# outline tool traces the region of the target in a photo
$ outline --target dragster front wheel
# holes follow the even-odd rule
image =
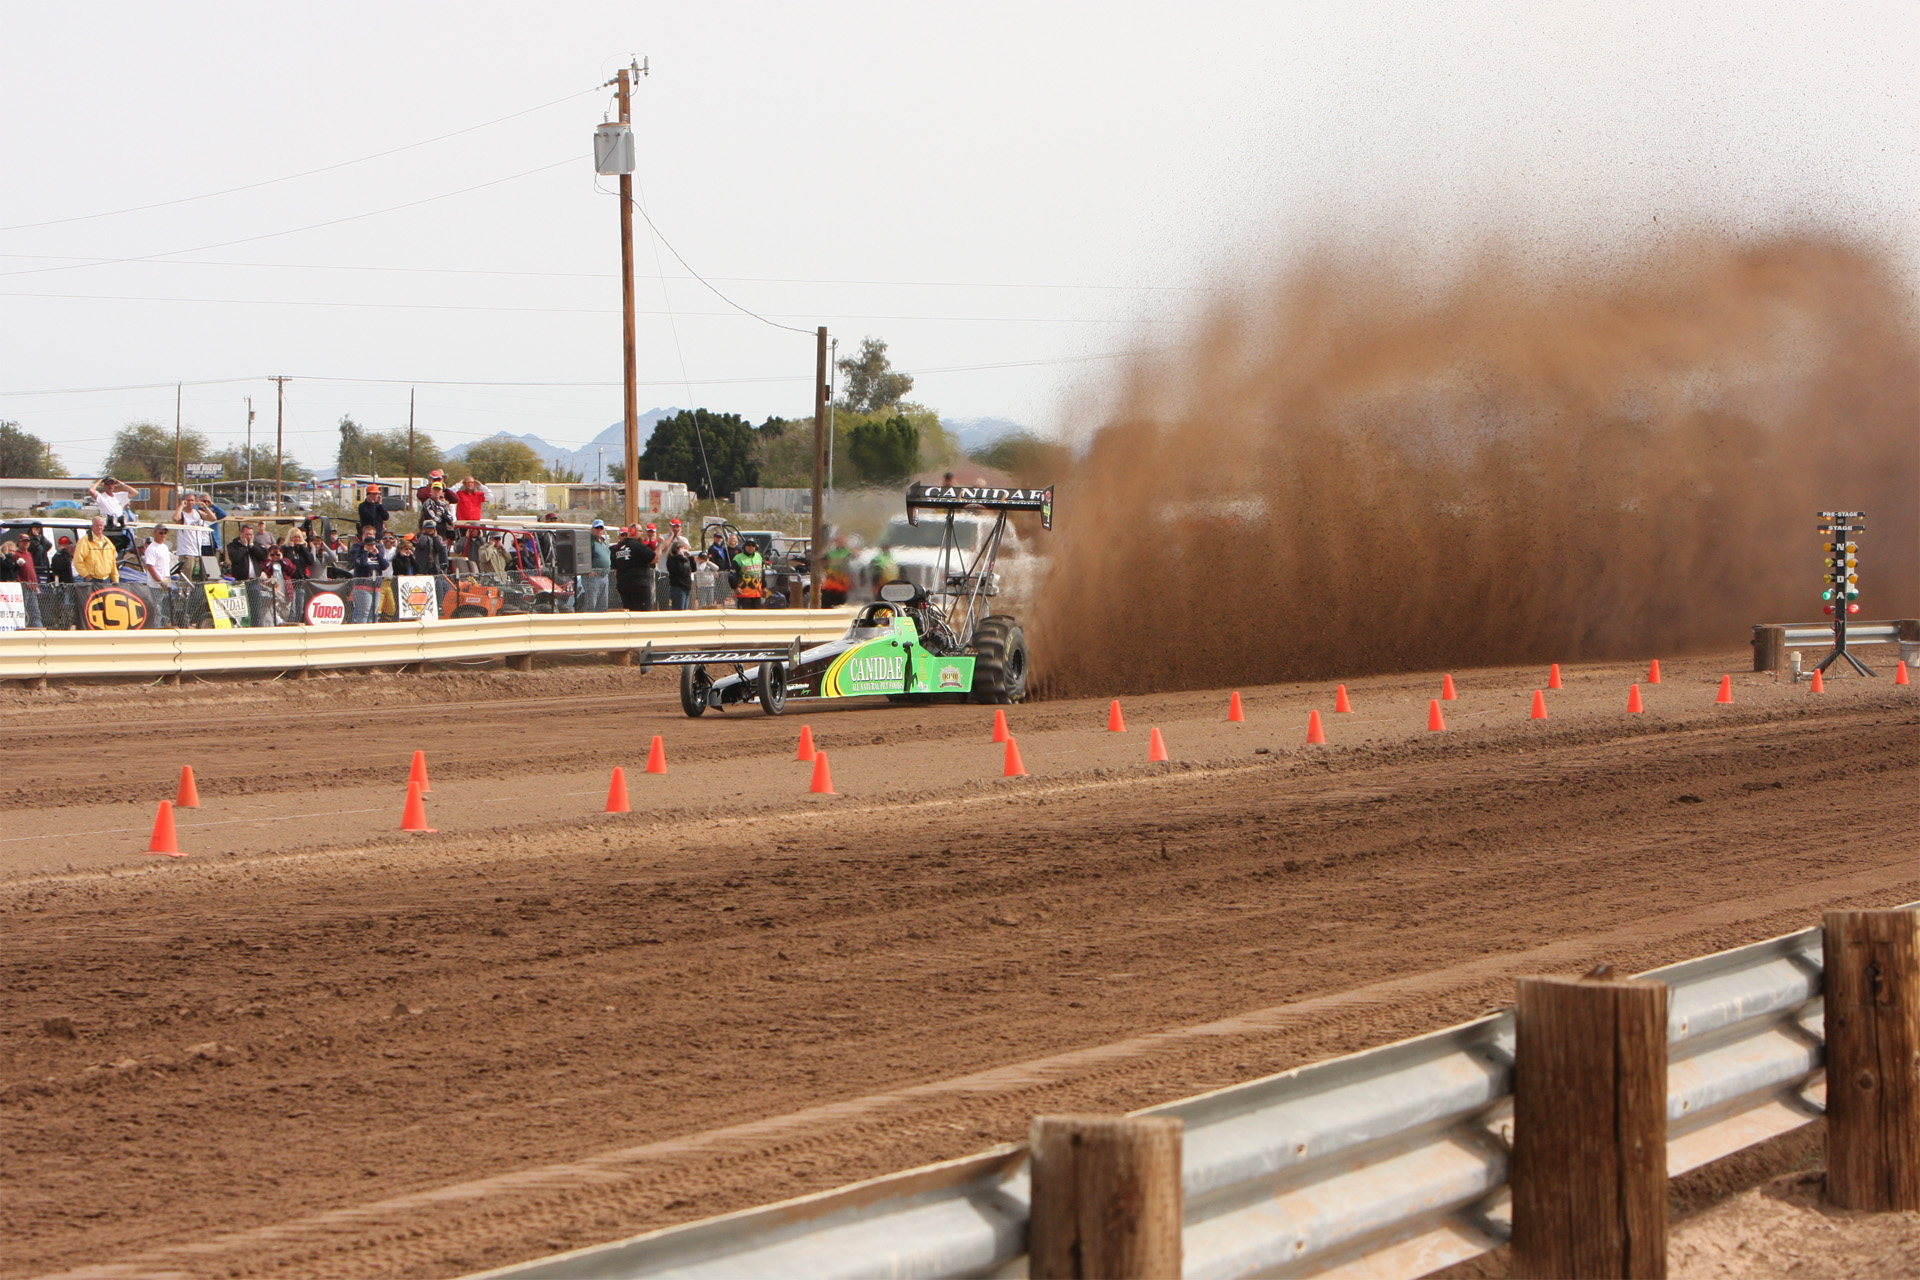
[[[759,701],[764,714],[776,716],[783,713],[786,700],[786,687],[784,664],[773,662],[766,662],[761,665],[758,675]]]
[[[708,707],[712,680],[704,666],[694,664],[681,667],[680,698],[684,713],[691,718],[696,718],[704,714]]]

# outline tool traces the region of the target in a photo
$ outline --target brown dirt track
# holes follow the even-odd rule
[[[1838,679],[1824,696],[1744,673],[1732,709],[1712,706],[1712,684],[1739,656],[1671,663],[1643,718],[1618,711],[1635,668],[1574,668],[1546,723],[1524,719],[1537,671],[1464,672],[1448,735],[1424,734],[1428,675],[1355,682],[1356,717],[1329,718],[1331,749],[1299,746],[1307,707],[1331,708],[1326,686],[1248,689],[1249,725],[1224,725],[1221,693],[1130,698],[1128,735],[1103,734],[1105,702],[1046,702],[1013,713],[1032,778],[1003,783],[981,708],[879,708],[684,722],[658,678],[605,668],[177,690],[86,689],[6,696],[0,764],[19,789],[0,803],[0,1271],[7,1275],[444,1276],[838,1184],[1018,1137],[1036,1110],[1133,1108],[1444,1025],[1506,1001],[1515,973],[1578,971],[1601,959],[1633,970],[1806,926],[1828,905],[1883,906],[1920,897],[1920,720],[1911,688]],[[209,803],[181,829],[192,858],[141,859],[152,804],[190,760]],[[433,754],[437,837],[392,835],[408,750]],[[594,814],[611,763],[636,770],[651,733],[667,734],[674,772],[635,777],[632,819]],[[785,758],[803,719],[832,749],[840,800],[804,797],[804,768]],[[1166,729],[1175,765],[1141,764],[1150,724]]]

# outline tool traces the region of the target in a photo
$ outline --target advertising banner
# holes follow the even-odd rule
[[[86,597],[81,614],[84,628],[88,630],[115,631],[144,629],[148,623],[150,611],[146,600],[123,586],[105,586],[93,591]]]
[[[348,606],[343,581],[341,590],[330,590],[311,584],[302,584],[310,587],[302,612],[305,623],[316,625],[341,625],[347,620]]]
[[[216,629],[228,629],[249,626],[250,616],[249,603],[243,588],[237,584],[221,582],[215,583],[204,583],[202,588]]]
[[[26,625],[25,593],[21,583],[0,583],[0,631],[23,629]]]
[[[401,620],[437,620],[439,615],[436,581],[432,575],[402,575],[393,579],[397,617]]]

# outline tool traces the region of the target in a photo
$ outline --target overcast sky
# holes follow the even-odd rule
[[[114,5],[1,0],[0,138],[0,414],[47,438],[76,471],[96,467],[115,428],[134,417],[173,422],[173,388],[98,390],[186,380],[186,419],[219,443],[240,437],[250,394],[271,438],[274,373],[287,374],[287,446],[306,463],[330,466],[342,413],[375,427],[404,426],[409,387],[418,388],[420,426],[446,447],[504,430],[580,445],[621,414],[617,203],[591,171],[591,135],[611,100],[598,86],[633,54],[651,60],[634,107],[644,207],[685,262],[758,320],[717,297],[637,224],[640,407],[694,403],[755,418],[810,413],[811,327],[826,323],[845,349],[874,334],[917,379],[914,397],[951,417],[1002,416],[1047,429],[1098,394],[1118,352],[1175,338],[1212,285],[1245,279],[1331,228],[1445,240],[1491,219],[1541,247],[1630,246],[1656,229],[1709,220],[1751,232],[1805,224],[1845,228],[1907,251],[1916,238],[1918,4],[1448,4],[544,4]]]

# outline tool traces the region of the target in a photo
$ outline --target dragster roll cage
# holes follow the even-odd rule
[[[907,515],[910,525],[918,525],[918,511],[933,510],[952,512],[966,510],[1011,511],[1037,511],[1041,514],[1043,528],[1051,530],[1053,499],[1053,487],[1020,489],[986,486],[930,485],[915,483],[909,487],[906,497]]]
[[[743,666],[768,662],[783,662],[790,668],[799,666],[803,644],[797,635],[788,647],[730,648],[726,647],[656,650],[650,641],[641,651],[639,665],[643,671],[655,665],[676,666],[733,664]]]

